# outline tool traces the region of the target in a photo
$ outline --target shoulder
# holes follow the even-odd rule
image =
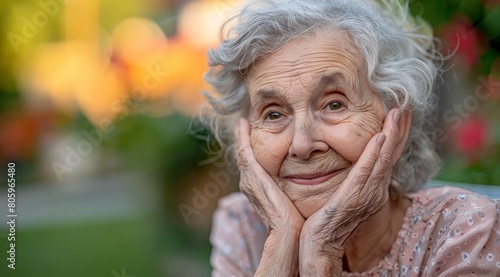
[[[447,187],[426,189],[411,195],[415,205],[413,215],[425,225],[423,232],[427,238],[432,240],[429,244],[428,261],[425,271],[439,275],[448,276],[478,274],[484,276],[493,276],[489,274],[499,271],[500,265],[500,202],[461,188]]]
[[[491,199],[487,197],[465,189],[453,187],[442,187],[426,189],[412,195],[413,201],[413,222],[420,222],[425,223],[426,228],[431,228],[435,230],[438,239],[442,242],[452,242],[456,236],[465,237],[478,236],[479,233],[488,234],[492,232],[496,233],[499,225],[500,207],[500,201]]]
[[[219,201],[218,207],[213,216],[213,224],[222,224],[226,226],[234,225],[240,227],[247,227],[244,229],[254,232],[266,232],[266,228],[253,208],[245,195],[239,192],[236,192],[221,198]]]
[[[265,232],[265,227],[257,214],[251,205],[248,199],[245,195],[240,192],[235,192],[223,197],[219,200],[218,207],[214,214],[214,220],[229,220],[238,225],[245,224],[251,225],[253,227],[250,229],[264,230]]]
[[[484,218],[483,213],[487,212],[490,216],[499,214],[498,202],[487,197],[468,190],[456,187],[441,187],[437,188],[430,188],[422,190],[416,193],[410,194],[409,197],[418,205],[414,205],[414,214],[422,216],[422,220],[439,214],[445,220],[455,220],[467,215],[475,214],[481,218]]]
[[[241,193],[237,192],[224,197],[219,200],[219,205],[213,216],[210,240],[212,247],[211,261],[213,268],[213,276],[231,276],[227,272],[231,272],[238,276],[252,276],[258,265],[268,231],[250,204],[246,196]]]
[[[241,212],[248,209],[251,206],[246,196],[240,192],[235,192],[223,197],[219,200],[219,207],[217,208],[230,211],[239,211]]]

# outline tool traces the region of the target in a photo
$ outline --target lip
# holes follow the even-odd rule
[[[320,184],[330,179],[338,174],[342,171],[342,169],[338,169],[327,173],[307,174],[303,174],[291,175],[285,178],[289,181],[290,181],[299,185],[311,186]]]

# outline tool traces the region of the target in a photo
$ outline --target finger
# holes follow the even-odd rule
[[[358,160],[353,167],[349,173],[344,183],[351,184],[346,187],[352,188],[354,187],[352,184],[364,185],[367,181],[374,168],[376,162],[380,151],[383,144],[386,138],[385,133],[379,133],[372,137],[366,146]]]
[[[240,191],[244,192],[250,200],[259,188],[257,184],[259,182],[253,178],[252,169],[249,167],[250,161],[254,159],[253,152],[250,145],[249,132],[245,128],[246,120],[242,118],[239,118],[235,126],[234,131],[236,157],[238,166],[241,174],[240,187]]]
[[[379,154],[373,169],[367,181],[370,182],[374,182],[378,183],[389,174],[391,173],[393,162],[392,160],[393,152],[398,141],[399,132],[398,123],[401,116],[401,111],[398,109],[392,109],[388,114],[385,121],[383,126],[382,133],[386,135],[386,139],[381,148]],[[390,182],[387,182],[387,189]]]
[[[383,146],[382,145],[381,154],[387,153],[391,154],[391,160],[392,158],[392,154],[398,142],[399,134],[399,121],[401,117],[402,113],[400,109],[392,109],[388,114],[385,121],[383,126],[382,133],[386,134],[387,139]]]
[[[252,148],[251,149],[249,124],[247,120],[243,118],[239,118],[238,122],[235,128],[235,138],[236,152],[237,150],[236,157],[241,170],[245,170],[245,168],[258,165],[258,163],[255,158]]]
[[[256,159],[250,142],[250,127],[248,122],[246,119],[240,118],[236,128],[235,129],[236,149],[237,153],[236,154],[242,177],[248,177],[247,174],[259,179],[252,182],[245,182],[245,185],[253,185],[255,190],[263,190],[267,192],[270,190],[277,190],[277,187],[272,179]]]
[[[241,126],[240,128],[241,123],[240,119],[238,119],[233,129],[233,133],[235,145],[237,147],[239,146],[240,142],[239,137],[240,139],[239,131],[240,133]]]
[[[365,188],[367,183],[378,183],[391,171],[392,161],[392,153],[395,147],[397,141],[398,131],[397,121],[400,117],[401,113],[399,109],[393,109],[387,114],[382,131],[382,132],[372,138],[363,151],[360,157],[348,175],[346,181],[351,184],[357,184],[361,185],[360,190]]]
[[[240,189],[247,197],[263,220],[267,222],[266,225],[272,228],[277,227],[272,223],[283,219],[283,214],[285,207],[290,213],[293,205],[286,195],[280,190],[278,186],[271,177],[258,162],[251,147],[250,138],[250,125],[246,119],[240,118],[235,130],[235,143],[237,143],[237,157],[239,161],[241,174]],[[294,214],[298,214],[297,210]]]
[[[376,208],[376,204],[385,199],[388,193],[388,186],[390,182],[383,180],[390,176],[392,164],[391,157],[397,141],[398,132],[397,121],[400,118],[399,109],[392,109],[387,116],[382,131],[371,138],[365,147],[358,160],[353,167],[345,180],[334,195],[342,195],[356,198],[351,200],[357,203],[360,197],[373,204],[367,204]],[[326,205],[332,204],[339,199],[333,196]],[[369,195],[371,197],[364,198]]]

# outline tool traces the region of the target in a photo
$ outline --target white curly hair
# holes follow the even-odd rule
[[[443,57],[439,51],[439,41],[433,37],[429,27],[424,21],[410,15],[408,3],[402,4],[396,0],[365,1],[359,0],[251,0],[232,18],[221,29],[221,44],[208,52],[209,68],[204,78],[211,86],[213,93],[205,92],[208,102],[202,117],[219,143],[229,150],[232,145],[232,126],[235,119],[248,111],[250,103],[245,82],[249,68],[257,60],[278,50],[291,40],[309,35],[319,28],[335,31],[346,30],[364,58],[369,85],[380,97],[387,111],[395,107],[412,113],[412,123],[407,143],[401,157],[393,168],[391,191],[400,195],[418,190],[434,175],[439,167],[440,159],[436,149],[435,136],[437,116],[437,96],[435,84],[442,72]]]

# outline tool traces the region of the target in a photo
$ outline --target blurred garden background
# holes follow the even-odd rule
[[[206,68],[206,50],[217,45],[219,27],[241,1],[219,0],[184,1],[180,0],[27,0],[11,1],[1,0],[0,8],[0,162],[5,173],[0,188],[0,246],[0,276],[136,276],[208,276],[210,247],[208,240],[211,217],[220,197],[237,190],[237,171],[224,165],[224,157],[195,118],[199,107],[204,100],[200,92],[206,88],[202,76]],[[439,184],[473,184],[482,190],[500,194],[500,157],[500,0],[416,0],[410,2],[411,12],[428,21],[435,34],[444,39],[455,52],[448,65],[450,71],[445,75],[438,136],[445,162],[435,182]],[[7,180],[7,165],[10,161],[16,163],[16,270],[8,269]]]

